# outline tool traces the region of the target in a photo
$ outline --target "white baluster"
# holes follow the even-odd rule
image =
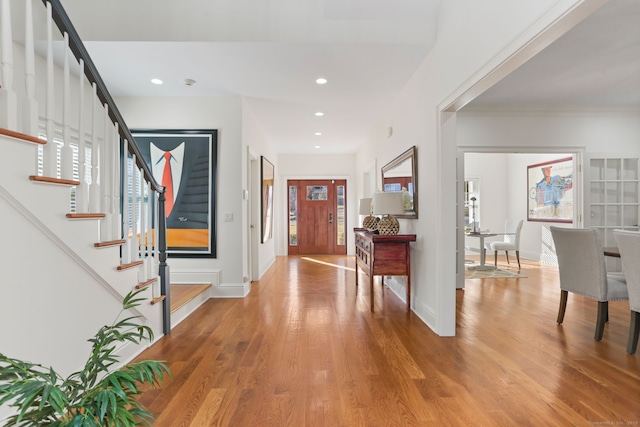
[[[0,7],[1,18],[0,35],[2,39],[0,65],[0,127],[6,128],[14,131],[18,131],[17,120],[17,96],[13,89],[13,45],[10,4],[8,0],[1,0]]]
[[[85,85],[84,74],[85,70],[84,60],[80,59],[79,62],[80,69],[79,90],[79,119],[78,142],[78,172],[80,184],[76,190],[76,209],[78,213],[89,213],[89,184],[86,178],[87,169],[86,160],[85,125],[84,123]]]
[[[112,124],[109,118],[109,107],[105,103],[104,108],[103,122],[104,124],[104,133],[102,145],[102,155],[100,159],[100,187],[101,205],[102,209],[101,212],[105,214],[105,218],[101,222],[101,234],[103,240],[113,240],[111,233],[112,228],[110,224],[112,217],[110,186],[111,167],[110,163],[111,157],[111,137],[110,132],[112,128]]]
[[[105,194],[105,210],[108,220],[105,224],[104,232],[110,235],[113,240],[120,238],[120,216],[118,212],[118,206],[119,202],[115,195],[117,191],[114,182],[113,176],[121,175],[118,166],[118,160],[114,153],[114,145],[118,145],[117,141],[120,130],[118,123],[113,123],[113,133],[108,140],[105,133],[105,148],[106,152],[104,180]],[[104,118],[108,121],[108,116]]]
[[[155,208],[154,213],[155,233],[154,234],[153,267],[154,277],[158,276],[159,268],[159,233],[160,235],[159,226],[159,195],[154,192],[154,204]]]
[[[97,87],[96,83],[93,83],[92,114],[92,136],[91,159],[91,183],[89,188],[90,212],[101,213],[100,206],[99,164],[100,150],[97,134],[97,125],[98,115],[97,106],[98,102],[97,93]]]
[[[122,205],[123,235],[125,242],[122,246],[121,250],[122,258],[122,263],[126,264],[130,262],[130,250],[129,227],[129,190],[128,192],[130,178],[129,169],[128,146],[128,141],[124,139],[123,150],[124,163],[123,166],[123,201]]]
[[[132,218],[131,219],[132,236],[131,253],[131,262],[138,260],[139,256],[138,227],[138,200],[137,202],[138,194],[138,168],[136,163],[137,159],[134,154],[132,157],[132,168],[131,177],[132,181],[131,196],[132,200],[131,211]]]
[[[102,142],[102,152],[103,154],[100,159],[100,176],[102,208],[103,212],[108,213],[110,212],[111,197],[111,175],[112,171],[111,158],[112,153],[111,146],[112,139],[110,133],[112,126],[109,116],[109,106],[105,103],[103,112],[104,134]]]
[[[148,192],[148,186],[146,180],[142,176],[141,183],[141,200],[140,215],[141,219],[140,236],[141,255],[143,260],[143,264],[139,271],[139,281],[144,282],[148,280],[147,270],[148,256],[148,224],[147,226],[148,218],[148,201],[145,200],[145,196]]]
[[[147,204],[147,249],[147,255],[146,262],[147,276],[149,279],[157,276],[157,273],[154,272],[153,257],[154,246],[153,241],[153,212],[156,205],[155,200],[155,192],[149,187],[148,191]]]
[[[111,233],[114,239],[120,239],[122,235],[122,215],[120,211],[120,195],[119,191],[120,185],[120,173],[117,173],[120,169],[119,163],[120,159],[120,152],[119,127],[118,123],[115,123],[112,143],[112,147],[113,171],[111,175],[112,201],[111,199],[112,214],[113,212],[111,223],[112,230]]]
[[[145,246],[144,237],[144,183],[145,183],[143,174],[141,169],[138,169],[139,183],[138,189],[139,199],[138,205],[139,209],[138,217],[139,219],[138,223],[139,243],[139,259],[143,259],[144,255]]]
[[[47,1],[47,34],[46,85],[46,133],[47,143],[43,149],[43,171],[45,176],[50,177],[58,177],[58,170],[57,166],[58,160],[58,150],[57,145],[54,141],[55,130],[54,81],[53,39],[53,30],[52,7],[51,3]]]
[[[64,34],[64,45],[65,50],[64,54],[63,73],[63,106],[62,110],[63,138],[63,144],[61,148],[60,162],[61,170],[61,178],[70,180],[74,179],[73,168],[73,150],[71,144],[71,139],[70,132],[71,128],[70,121],[71,120],[69,112],[71,100],[70,97],[70,58],[69,35],[66,31]]]
[[[33,23],[32,0],[25,0],[25,82],[26,98],[24,101],[22,124],[22,132],[28,135],[34,136],[38,136],[38,105],[35,94],[36,81],[35,80],[35,53],[34,44]]]

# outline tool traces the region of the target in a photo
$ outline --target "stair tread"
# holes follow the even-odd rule
[[[170,284],[171,297],[170,312],[173,313],[204,292],[212,286],[211,284]]]
[[[136,261],[126,264],[122,264],[117,266],[117,270],[123,270],[137,266],[143,264],[143,261],[139,260],[140,261]]]
[[[4,128],[0,128],[0,134],[7,136],[25,141],[43,145],[47,143],[47,141],[43,139],[22,133],[9,130]]]
[[[99,248],[112,246],[116,246],[124,244],[126,242],[123,238],[119,240],[106,241],[98,242],[94,243],[94,247]]]
[[[36,175],[32,175],[28,177],[32,181],[55,184],[64,185],[69,185],[74,186],[80,185],[80,181],[74,180],[63,179]]]
[[[151,300],[151,305],[154,305],[160,302],[165,300],[167,296],[163,295],[162,296],[156,297]]]
[[[139,282],[135,287],[135,289],[140,289],[148,286],[154,283],[159,279],[156,277],[143,282]]]
[[[105,218],[107,214],[101,213],[67,213],[65,218],[74,219],[96,219]]]

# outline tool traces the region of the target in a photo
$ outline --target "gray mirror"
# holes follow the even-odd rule
[[[403,196],[404,214],[393,216],[404,218],[418,218],[417,164],[417,156],[416,147],[413,146],[390,162],[382,167],[382,190],[385,192],[402,192]]]

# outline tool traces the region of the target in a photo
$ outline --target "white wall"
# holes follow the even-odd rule
[[[281,213],[276,215],[276,231],[280,230],[278,234],[278,254],[287,255],[287,196],[287,179],[347,179],[346,193],[347,197],[347,253],[351,255],[355,254],[354,234],[348,231],[358,226],[358,198],[356,192],[356,184],[357,180],[355,162],[355,155],[332,155],[316,154],[312,155],[298,154],[279,154],[278,159],[278,168],[276,168],[276,174],[280,182],[280,193],[284,195],[284,199],[279,200],[276,211]]]
[[[172,280],[182,277],[194,278],[199,281],[207,281],[208,277],[217,288],[218,296],[236,296],[240,293],[246,293],[248,285],[243,280],[243,208],[242,189],[247,175],[243,175],[242,106],[241,97],[198,97],[180,98],[176,97],[118,98],[116,104],[130,129],[218,129],[218,162],[216,195],[217,235],[217,255],[216,259],[204,258],[169,258]],[[224,213],[233,213],[233,222],[224,222]]]
[[[455,335],[456,233],[456,161],[457,151],[455,137],[442,123],[453,123],[455,117],[450,114],[440,115],[441,111],[465,96],[475,86],[483,85],[486,77],[501,67],[509,66],[508,59],[549,27],[566,21],[558,20],[570,10],[574,13],[582,9],[573,7],[585,3],[579,0],[561,1],[514,2],[507,0],[442,2],[439,19],[438,40],[434,48],[405,87],[401,95],[372,131],[368,145],[359,152],[356,161],[359,172],[375,161],[381,166],[413,144],[418,146],[420,218],[411,222],[418,239],[412,246],[413,311],[439,335]],[[386,138],[388,126],[394,126],[393,140]]]
[[[504,219],[506,218],[509,201],[506,197],[510,179],[512,179],[507,172],[507,168],[509,163],[507,154],[502,153],[488,154],[466,153],[464,157],[465,169],[465,179],[471,179],[476,178],[479,180],[478,199],[478,218],[481,229],[487,229],[497,231],[503,229]]]
[[[468,109],[458,113],[458,122],[457,135],[458,145],[470,149],[477,147],[517,147],[522,149],[552,152],[571,151],[567,149],[583,149],[595,155],[613,154],[618,155],[637,155],[640,150],[640,111],[639,107],[621,108],[582,108],[578,107],[542,108],[512,107],[508,109]]]
[[[246,224],[253,224],[254,228],[244,227],[245,255],[249,253],[252,244],[258,249],[252,252],[257,259],[253,260],[258,266],[257,276],[254,280],[262,276],[275,261],[277,234],[279,229],[276,225],[273,238],[261,243],[261,228],[261,197],[260,190],[261,186],[260,175],[260,156],[265,156],[274,166],[276,174],[274,188],[279,189],[280,180],[278,174],[279,169],[277,153],[269,143],[267,137],[259,126],[254,115],[247,102],[243,99],[243,118],[242,122],[243,134],[243,143],[246,147],[243,151],[243,189],[249,190],[249,200],[243,204],[243,215],[246,219]],[[287,215],[286,204],[286,192],[274,191],[274,212],[275,218]],[[249,259],[244,259],[243,264],[244,276],[251,277]],[[278,209],[282,206],[282,200],[284,200],[285,210]]]

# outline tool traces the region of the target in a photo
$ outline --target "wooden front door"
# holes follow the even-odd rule
[[[346,254],[346,180],[288,180],[289,214],[289,254]]]

